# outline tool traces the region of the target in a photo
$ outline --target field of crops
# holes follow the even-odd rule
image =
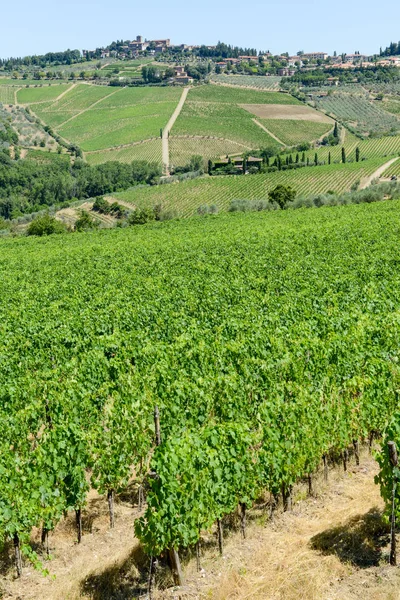
[[[215,74],[210,77],[212,82],[219,84],[232,86],[236,86],[248,88],[255,88],[261,90],[269,90],[267,91],[279,90],[282,78],[275,76],[264,77],[262,76],[240,75],[219,75]]]
[[[40,102],[52,101],[59,97],[62,93],[67,91],[71,86],[71,84],[61,83],[53,83],[49,84],[43,84],[33,87],[24,87],[17,92],[17,101],[21,104],[30,104]]]
[[[362,140],[346,131],[344,147],[346,152],[346,160],[351,161],[356,161],[356,148],[358,147],[360,151],[360,160],[369,159],[382,158],[388,160],[392,157],[400,153],[400,135],[394,136],[388,136],[380,138],[373,138]],[[332,146],[322,146],[318,148],[313,148],[303,154],[313,163],[316,153],[318,157],[318,161],[327,163],[329,154],[331,154],[331,163],[340,162],[342,158],[342,145]],[[296,155],[296,150],[290,153],[294,158]],[[301,158],[303,153],[301,151],[298,156]]]
[[[388,178],[394,176],[398,177],[400,180],[400,158],[388,168],[383,175],[384,178]]]
[[[77,535],[64,525],[62,547],[56,547],[57,560],[63,563],[63,552],[73,552],[73,543],[81,542],[82,521],[91,522],[86,506],[90,487],[97,489],[110,511],[110,523],[113,527],[115,498],[127,490],[135,499],[146,484],[145,511],[133,513],[135,532],[149,558],[170,553],[177,564],[179,551],[194,546],[207,532],[207,545],[217,524],[222,555],[222,527],[240,507],[244,535],[246,511],[260,498],[282,495],[284,509],[289,509],[293,484],[316,473],[322,462],[343,456],[372,433],[382,432],[395,416],[394,440],[399,443],[398,421],[400,272],[398,268],[399,200],[366,205],[266,213],[225,215],[108,231],[0,241],[2,292],[0,296],[0,427],[1,538],[5,539],[2,573],[11,582],[14,564],[19,575],[24,571],[20,551],[32,562],[39,562],[29,543],[33,527],[49,534],[70,510],[77,524]],[[92,597],[104,597],[103,575],[89,580]],[[137,597],[146,595],[147,573],[141,572]],[[351,545],[365,546],[365,535],[352,537]],[[116,563],[111,566],[116,581],[125,576]],[[130,529],[125,533],[135,553],[139,552]],[[53,577],[47,577],[47,594],[51,597]],[[52,555],[44,563],[51,574]]]
[[[400,115],[400,98],[396,100],[394,96],[387,98],[382,104],[382,108],[386,111],[396,115]]]
[[[18,88],[16,88],[9,86],[1,86],[0,84],[0,103],[9,104],[15,104],[15,93]]]
[[[209,159],[219,158],[227,154],[231,155],[240,154],[248,150],[247,146],[224,139],[200,138],[189,138],[169,137],[170,163],[174,166],[182,166],[187,164],[192,156],[197,155],[203,156],[206,162]]]
[[[115,196],[138,206],[153,206],[160,205],[167,210],[175,210],[181,217],[187,217],[195,214],[201,205],[214,205],[221,211],[227,210],[231,202],[238,199],[253,200],[267,200],[269,191],[279,184],[291,185],[299,195],[307,195],[331,191],[338,192],[349,190],[353,184],[374,173],[378,167],[385,163],[387,159],[372,159],[363,163],[355,163],[303,168],[296,170],[283,171],[259,175],[215,177],[206,176],[202,178],[180,183],[176,185],[162,185],[150,188],[130,189]]]
[[[225,153],[229,153],[229,143],[234,142],[241,144],[249,149],[265,146],[277,146],[276,141],[252,121],[254,116],[239,105],[257,105],[270,104],[297,105],[298,101],[290,95],[273,92],[263,92],[209,85],[195,88],[190,91],[184,107],[173,128],[172,136],[199,136],[204,137],[211,136],[227,139],[227,149]]]
[[[33,109],[43,121],[53,126],[64,138],[79,144],[83,151],[89,152],[128,144],[160,136],[160,130],[164,128],[175,109],[182,92],[180,89],[171,87],[155,88],[148,87],[138,88],[117,88],[79,84],[59,100],[34,105]]]
[[[327,134],[333,128],[331,123],[321,123],[303,120],[279,119],[263,119],[259,121],[273,134],[286,145],[290,146],[298,144],[302,142],[312,142]]]
[[[335,93],[329,96],[317,99],[316,104],[319,109],[342,122],[355,132],[364,135],[371,135],[369,134],[382,135],[386,134],[392,131],[400,131],[400,120],[381,109],[378,103],[371,103],[366,96],[354,94]]]
[[[100,151],[101,152],[86,153],[85,158],[88,163],[92,165],[101,164],[108,161],[117,161],[125,163],[129,163],[135,160],[144,160],[150,162],[154,162],[161,163],[162,159],[162,150],[161,139],[146,141],[142,143],[135,144],[125,148]]]

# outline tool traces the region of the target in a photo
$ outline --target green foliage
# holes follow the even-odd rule
[[[80,210],[79,213],[79,217],[75,223],[75,231],[81,232],[97,228],[99,226],[99,222],[94,219],[86,210]]]
[[[40,217],[35,218],[29,225],[27,229],[27,236],[43,236],[47,235],[64,233],[67,230],[64,224],[48,214]]]
[[[155,220],[156,216],[154,209],[148,208],[142,207],[144,208],[136,208],[129,214],[128,219],[128,225],[141,225]]]
[[[392,506],[392,497],[393,483],[396,483],[395,507],[396,515],[396,519],[400,519],[400,467],[393,467],[390,460],[388,448],[388,442],[393,441],[396,445],[398,452],[400,448],[400,414],[396,411],[385,430],[382,442],[381,449],[376,456],[380,469],[379,473],[375,478],[375,482],[380,485],[381,495],[385,502],[386,512],[387,517],[390,517]]]
[[[282,185],[276,186],[273,190],[269,192],[269,197],[271,200],[279,205],[281,209],[284,209],[288,202],[292,202],[296,196],[296,191],[289,186]]]

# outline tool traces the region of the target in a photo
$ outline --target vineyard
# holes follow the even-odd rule
[[[234,87],[235,86],[246,88],[270,91],[275,91],[279,90],[282,77],[272,76],[266,77],[246,75],[219,75],[213,74],[210,79],[212,83]]]
[[[255,149],[266,145],[278,147],[277,142],[265,131],[254,122],[251,114],[239,105],[256,105],[260,106],[265,105],[299,105],[298,101],[289,95],[272,92],[265,93],[252,90],[237,89],[218,86],[201,86],[190,91],[186,102],[171,132],[174,137],[188,136],[213,137],[221,138],[226,140],[226,149],[218,154],[229,154],[232,142],[240,144],[250,149]],[[212,156],[205,154],[205,158],[212,158]],[[204,148],[203,152],[208,149]]]
[[[301,478],[311,480],[321,464],[341,457],[346,465],[350,446],[358,457],[358,442],[384,430],[398,408],[399,338],[398,200],[373,204],[315,210],[226,215],[127,229],[35,239],[0,240],[2,293],[0,300],[0,360],[1,483],[0,530],[14,552],[17,575],[25,575],[22,556],[40,566],[47,539],[67,510],[76,516],[77,529],[63,543],[80,542],[90,486],[102,494],[113,526],[115,497],[134,485],[145,511],[136,521],[135,532],[151,560],[149,582],[154,578],[155,558],[165,565],[169,553],[177,583],[182,580],[178,553],[197,544],[208,531],[217,531],[221,555],[223,551],[223,526],[239,505],[242,531],[246,535],[246,513],[264,492],[282,496],[285,509],[290,509],[293,485]],[[391,490],[386,459],[382,457],[381,481]],[[29,542],[34,526],[44,533],[34,547]],[[145,594],[148,582],[137,577],[135,590]],[[390,435],[399,435],[392,424]],[[3,573],[12,567],[5,561]],[[45,564],[51,573],[51,558]]]
[[[383,175],[384,178],[388,178],[394,176],[400,178],[400,158],[399,160],[392,164]]]
[[[332,125],[328,123],[321,123],[303,120],[263,119],[260,122],[272,133],[286,145],[291,146],[299,144],[302,142],[312,142],[322,137],[332,130]]]
[[[388,113],[381,109],[377,103],[373,104],[363,95],[353,94],[335,93],[325,97],[316,99],[316,107],[343,123],[353,132],[364,136],[373,135],[384,135],[390,132],[400,131],[400,121],[395,116]]]
[[[0,86],[0,103],[9,104],[15,104],[15,92],[17,88],[14,88],[10,86]]]
[[[71,85],[59,83],[51,83],[53,84],[41,85],[33,87],[24,87],[17,91],[17,101],[21,104],[30,104],[40,102],[52,101],[59,97],[63,93],[70,89]]]
[[[161,129],[166,125],[175,108],[181,94],[179,89],[170,87],[160,88],[111,88],[107,86],[95,86],[79,84],[59,100],[55,96],[53,102],[33,105],[32,109],[45,122],[53,126],[61,136],[80,145],[83,151],[89,152],[111,148],[159,137]]]
[[[179,216],[186,217],[194,215],[201,205],[214,205],[219,210],[223,211],[227,210],[233,200],[266,200],[269,192],[278,184],[290,185],[294,188],[299,196],[322,193],[350,190],[351,186],[372,174],[384,163],[387,159],[372,159],[361,164],[357,163],[330,165],[315,167],[307,167],[296,170],[280,171],[263,175],[214,177],[205,177],[173,185],[162,185],[149,188],[132,189],[116,194],[115,197],[142,207],[161,205],[163,209],[176,211]]]
[[[172,165],[177,166],[182,166],[188,163],[191,157],[195,155],[199,155],[209,159],[219,158],[227,154],[231,155],[240,154],[249,150],[248,146],[239,143],[224,139],[200,137],[193,136],[193,137],[169,137],[170,160]]]
[[[109,161],[118,161],[124,163],[129,163],[136,160],[143,160],[151,162],[161,163],[162,157],[161,139],[154,139],[135,144],[119,149],[111,149],[98,152],[86,153],[85,158],[88,163],[92,165],[100,164]]]

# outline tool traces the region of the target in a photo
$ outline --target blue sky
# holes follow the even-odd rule
[[[18,56],[57,50],[91,48],[104,45],[116,39],[133,39],[138,33],[149,39],[169,37],[173,43],[204,44],[213,45],[219,40],[236,45],[253,47],[274,52],[325,51],[374,53],[391,41],[400,41],[400,2],[396,0],[387,0],[379,11],[379,5],[371,0],[360,2],[337,0],[333,2],[310,0],[296,1],[262,0],[220,2],[205,0],[196,4],[177,0],[143,2],[124,0],[113,2],[109,0],[20,0],[16,2],[1,2],[2,31],[0,38],[0,57]]]

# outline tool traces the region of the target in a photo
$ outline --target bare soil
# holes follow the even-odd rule
[[[320,112],[308,106],[302,105],[286,105],[264,104],[260,105],[252,104],[242,104],[239,106],[259,118],[264,119],[300,120],[304,120],[316,122],[332,123],[332,119]]]

